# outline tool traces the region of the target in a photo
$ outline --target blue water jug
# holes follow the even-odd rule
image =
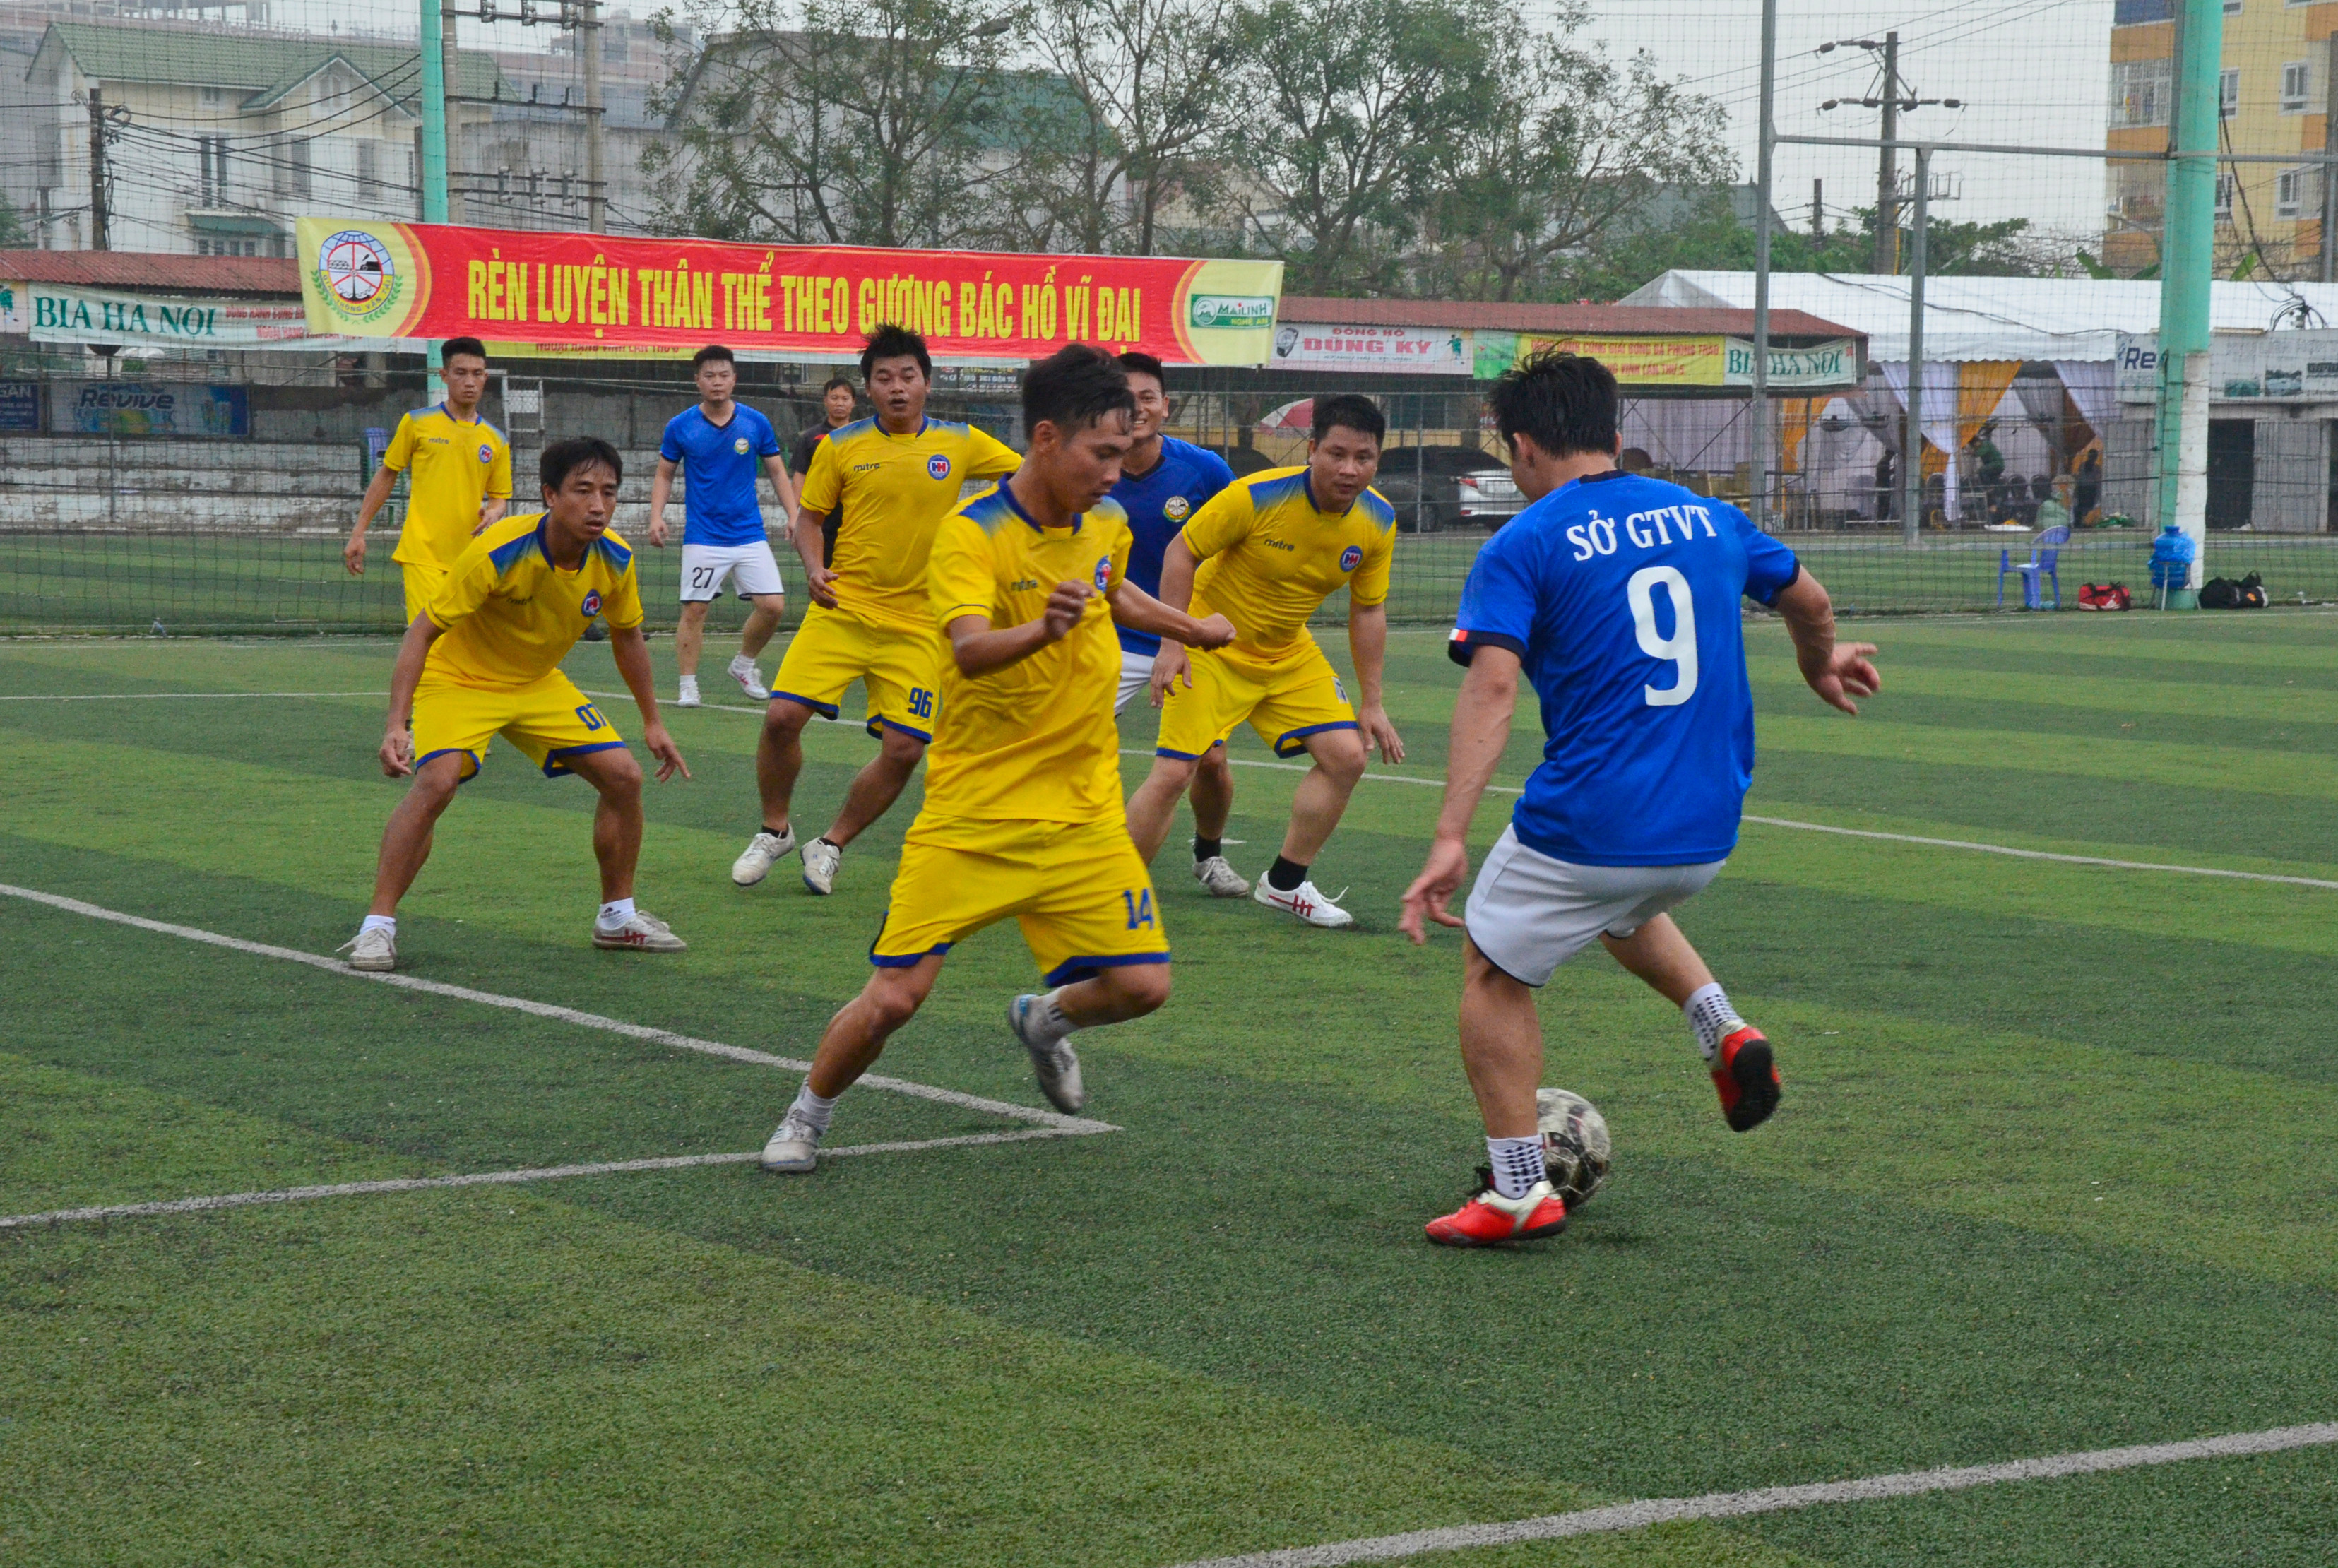
[[[2154,542],[2149,565],[2150,581],[2156,588],[2183,588],[2187,584],[2191,567],[2197,552],[2197,543],[2183,532],[2176,524],[2166,524]]]

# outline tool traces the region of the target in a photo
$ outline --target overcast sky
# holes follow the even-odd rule
[[[2074,147],[2100,146],[2106,120],[2111,0],[1963,0],[1963,4],[1871,0],[1853,6],[1781,0],[1776,122],[1781,132],[1874,136],[1878,113],[1856,107],[1824,113],[1818,106],[1829,97],[1863,95],[1880,80],[1872,54],[1853,47],[1815,54],[1829,40],[1901,34],[1903,74],[1923,97],[1959,97],[1964,109],[1924,108],[1908,117],[1903,133],[1975,141]],[[1621,53],[1645,49],[1665,73],[1719,100],[1728,112],[1744,179],[1754,177],[1761,7],[1758,0],[1606,0],[1593,6],[1588,33]],[[1940,155],[1934,168],[1954,196],[1934,209],[1942,219],[1983,221],[2020,215],[2046,230],[2096,235],[2101,227],[2103,165],[2089,160]],[[1837,212],[1875,202],[1878,159],[1875,152],[1781,146],[1776,162],[1774,205],[1798,229],[1810,223],[1812,178],[1822,179],[1826,208]],[[277,24],[324,30],[350,13],[339,0],[276,0]],[[557,30],[504,24],[494,30],[502,47],[543,47]],[[389,0],[366,20],[411,33],[405,0]],[[1553,0],[1521,0],[1530,15],[1547,22],[1558,8]],[[645,1],[611,8],[646,16],[658,7]],[[475,22],[462,27],[465,42],[476,44],[486,31]],[[516,12],[518,0],[501,0],[499,10]]]

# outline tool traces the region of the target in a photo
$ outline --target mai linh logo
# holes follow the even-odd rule
[[[374,235],[362,230],[344,230],[329,234],[319,244],[316,259],[316,271],[325,295],[337,314],[358,322],[369,322],[391,311],[404,291],[405,279],[399,275],[391,250]]]

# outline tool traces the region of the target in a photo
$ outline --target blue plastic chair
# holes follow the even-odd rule
[[[2058,525],[2046,530],[2034,540],[2031,558],[2026,563],[2011,563],[2009,551],[2001,549],[1996,603],[2001,608],[2005,603],[2004,582],[2009,575],[2020,574],[2024,608],[2030,610],[2041,609],[2041,580],[2052,583],[2053,609],[2060,609],[2057,567],[2059,547],[2068,543],[2072,530],[2068,525]]]

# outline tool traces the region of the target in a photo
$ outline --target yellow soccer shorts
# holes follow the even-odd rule
[[[1146,867],[1138,857],[1121,818],[1090,824],[939,818],[921,815],[907,834],[883,926],[869,952],[872,965],[905,968],[1012,916],[1048,985],[1091,977],[1105,968],[1169,962],[1170,956]]]
[[[557,669],[526,685],[511,689],[482,689],[434,679],[427,669],[416,693],[411,724],[417,769],[437,756],[451,752],[467,757],[463,779],[474,777],[484,761],[492,737],[501,734],[542,769],[547,778],[570,773],[569,760],[579,755],[624,747],[624,742],[588,697]]]
[[[1245,720],[1280,758],[1304,752],[1306,737],[1327,730],[1360,728],[1336,672],[1311,636],[1283,653],[1265,660],[1232,649],[1195,651],[1191,655],[1193,686],[1173,681],[1166,694],[1156,742],[1157,756],[1190,760],[1198,759]]]
[[[793,701],[832,720],[840,716],[837,700],[856,679],[862,681],[867,700],[867,728],[872,736],[884,725],[929,743],[938,709],[938,671],[943,652],[938,632],[918,632],[874,624],[845,612],[813,604],[788,648],[770,688],[771,698]]]
[[[406,625],[410,626],[415,619],[422,613],[445,581],[447,573],[443,570],[422,563],[399,563],[402,568],[406,618]]]

